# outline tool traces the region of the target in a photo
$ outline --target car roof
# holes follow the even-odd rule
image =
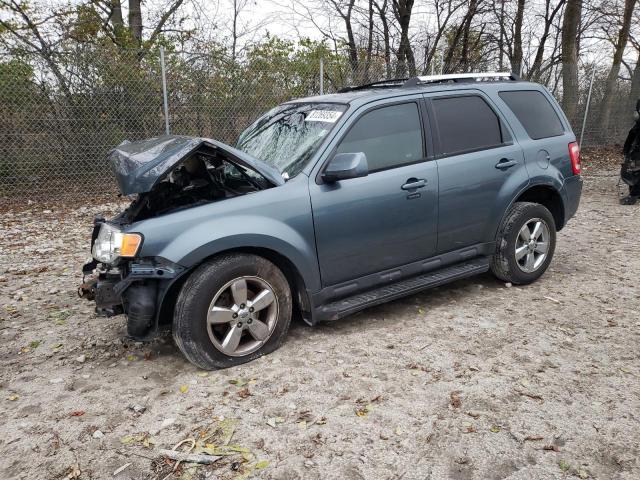
[[[395,87],[376,87],[348,90],[344,92],[305,97],[292,100],[286,103],[333,103],[357,106],[377,100],[402,96],[419,93],[425,93],[477,89],[488,93],[505,90],[539,90],[544,87],[536,83],[524,81],[468,81],[452,83],[435,83],[406,87],[401,86]]]

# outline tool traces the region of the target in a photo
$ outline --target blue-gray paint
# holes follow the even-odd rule
[[[171,153],[157,161],[151,170],[129,160],[138,153],[135,146],[119,146],[123,174],[117,179],[125,189],[149,190],[154,181],[144,179],[148,170],[159,176],[159,166],[167,165],[205,142],[228,151],[265,175],[276,186],[254,193],[180,211],[128,225],[127,230],[144,234],[141,257],[162,257],[189,269],[211,256],[224,251],[241,248],[258,248],[271,250],[287,258],[299,272],[309,295],[321,298],[334,287],[361,278],[377,278],[374,274],[389,270],[388,278],[393,279],[394,272],[414,271],[408,267],[430,258],[458,258],[456,252],[474,252],[486,256],[486,249],[473,246],[492,244],[505,213],[517,197],[533,186],[542,185],[555,190],[562,197],[565,222],[576,212],[583,182],[571,170],[567,145],[576,140],[566,118],[555,101],[542,86],[525,82],[493,82],[485,83],[358,91],[299,100],[346,103],[349,107],[300,174],[285,183],[273,170],[266,169],[258,160],[245,158],[241,152],[214,141],[179,137],[163,137],[158,142],[173,142]],[[363,113],[374,107],[405,101],[417,101],[424,116],[429,98],[458,93],[482,95],[501,118],[512,137],[512,143],[488,150],[439,158],[433,147],[431,132],[426,128],[426,158],[421,162],[334,182],[323,182],[321,172],[348,129]],[[565,134],[551,139],[531,140],[497,92],[512,89],[537,89],[549,98],[565,127]],[[407,191],[401,187],[413,179],[424,180],[424,187]],[[494,167],[503,158],[515,164],[506,170]]]

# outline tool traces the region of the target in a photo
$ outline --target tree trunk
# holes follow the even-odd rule
[[[513,58],[511,66],[512,72],[521,75],[522,71],[523,52],[522,39],[522,30],[525,5],[525,0],[518,0],[518,3],[514,28],[515,29],[514,36]]]
[[[462,48],[460,61],[460,65],[462,72],[467,72],[469,69],[469,51],[470,47],[469,44],[471,33],[471,23],[476,13],[478,5],[478,0],[470,0],[468,13],[464,21],[464,26],[462,42]]]
[[[132,37],[137,47],[140,47],[142,44],[142,23],[141,0],[129,0],[129,15],[128,13],[129,28]]]
[[[352,13],[355,2],[355,0],[349,0],[346,14],[342,13],[337,3],[333,1],[335,7],[345,23],[345,27],[347,34],[347,43],[350,67],[351,67],[352,75],[355,81],[359,81],[359,63],[358,54],[352,23]]]
[[[115,42],[118,46],[122,47],[125,39],[124,36],[125,30],[122,12],[121,0],[111,0],[111,12],[110,19],[113,30]]]
[[[369,0],[368,5],[368,33],[366,55],[365,75],[365,79],[368,83],[370,80],[370,71],[372,55],[373,45],[373,37],[374,19],[373,0]]]
[[[503,58],[504,44],[504,29],[500,27],[500,33],[498,45],[499,55],[499,71],[502,72],[504,68]],[[503,25],[505,17],[504,14],[505,5],[504,4],[504,0],[500,0],[500,15],[499,19],[500,25]]]
[[[386,73],[387,78],[391,78],[391,55],[390,36],[388,20],[386,16],[387,0],[385,0],[384,4],[381,10],[379,7],[379,16],[383,25],[384,53]]]
[[[613,62],[606,81],[604,97],[601,112],[599,124],[602,132],[606,135],[610,125],[611,110],[617,81],[623,57],[624,51],[628,41],[633,11],[637,0],[625,0],[625,4],[622,22],[614,52]]]
[[[575,122],[579,96],[578,83],[578,35],[582,11],[582,0],[567,0],[567,4],[565,9],[562,30],[562,75],[563,89],[562,106],[565,113],[571,122]]]
[[[413,4],[415,0],[393,0],[393,5],[394,13],[399,25],[401,34],[400,43],[396,56],[397,56],[396,76],[399,77],[405,76],[408,68],[409,76],[416,76],[416,70],[415,57],[410,43],[409,34],[409,29]]]

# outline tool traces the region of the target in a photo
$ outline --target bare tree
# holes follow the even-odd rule
[[[382,25],[383,44],[386,74],[387,78],[391,77],[391,47],[390,38],[389,21],[387,17],[388,7],[388,0],[384,0],[381,2],[373,2],[376,9]]]
[[[437,51],[445,34],[450,27],[451,24],[457,11],[467,3],[466,0],[434,0],[434,5],[436,24],[436,30],[433,36],[433,39],[429,47],[426,51],[425,65],[424,72],[425,73],[435,60]]]
[[[578,45],[579,40],[578,35],[582,12],[582,0],[567,0],[567,4],[564,15],[562,33],[562,76],[563,88],[562,105],[567,117],[571,120],[575,119],[577,110],[579,90],[578,89]]]
[[[605,132],[609,128],[612,104],[619,73],[625,49],[628,43],[632,16],[637,0],[625,0],[623,16],[614,49],[613,61],[606,81],[604,97],[600,117],[600,126]]]
[[[409,76],[416,76],[416,63],[414,53],[410,41],[409,34],[409,30],[414,0],[392,0],[393,11],[400,30],[400,43],[396,53],[397,60],[396,71],[396,76],[399,77],[405,75],[408,69]]]
[[[353,12],[354,12],[355,0],[328,0],[333,7],[334,10],[343,21],[347,36],[347,47],[350,65],[353,74],[356,75],[359,68],[359,63],[358,52],[354,32],[352,20]]]
[[[142,0],[128,0],[128,15],[127,24],[125,24],[122,9],[122,0],[90,0],[89,4],[93,5],[104,18],[102,30],[116,45],[122,48],[134,47],[146,51],[145,44],[150,47],[164,31],[167,25],[174,17],[179,9],[183,4],[185,0],[173,0],[161,14],[154,24],[149,26],[151,32],[145,41],[144,34]]]
[[[560,0],[552,9],[551,4],[551,0],[545,0],[545,13],[543,17],[544,23],[543,31],[541,36],[533,63],[528,73],[528,78],[535,80],[539,80],[543,72],[542,67],[544,59],[546,44],[551,32],[551,28],[556,17],[564,5],[566,0]]]
[[[511,70],[517,74],[522,75],[523,49],[522,31],[525,6],[525,0],[518,0],[517,7],[517,11],[514,24],[513,55],[511,61]]]

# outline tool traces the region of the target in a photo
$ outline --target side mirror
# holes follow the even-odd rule
[[[357,152],[355,153],[338,153],[330,161],[322,175],[323,180],[327,182],[333,182],[346,179],[363,177],[369,174],[366,156],[363,152]]]

